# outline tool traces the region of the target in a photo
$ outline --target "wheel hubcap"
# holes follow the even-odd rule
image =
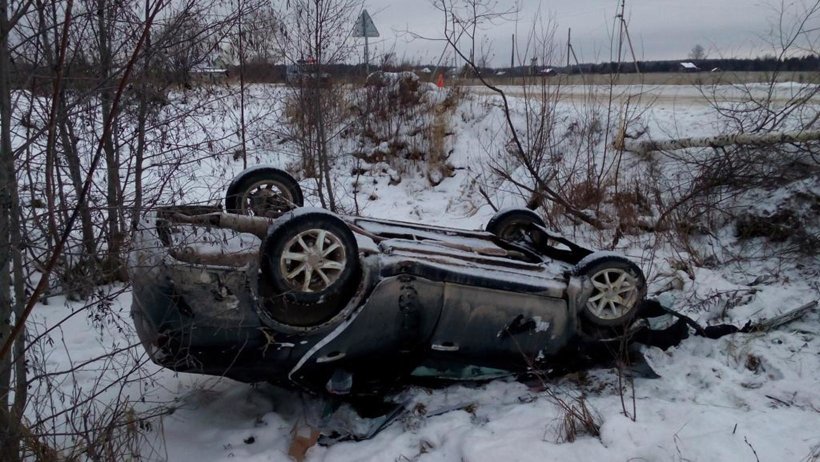
[[[609,268],[597,272],[591,277],[594,288],[592,296],[587,300],[587,308],[591,314],[601,319],[612,320],[625,316],[638,302],[639,289],[636,277],[623,269]]]
[[[277,182],[265,181],[260,181],[248,188],[242,199],[242,203],[245,212],[257,216],[276,216],[291,209],[292,207],[293,198],[288,194],[287,189]]]
[[[288,241],[280,258],[280,270],[286,282],[293,290],[303,292],[321,292],[329,287],[338,280],[346,266],[346,252],[339,237],[329,231],[321,229],[311,229],[299,233]]]

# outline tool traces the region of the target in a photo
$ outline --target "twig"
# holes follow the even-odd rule
[[[791,407],[792,404],[784,401],[780,399],[770,395],[766,394],[764,396],[770,399],[787,407]]]
[[[756,462],[760,462],[760,460],[757,453],[755,449],[748,440],[747,437],[744,436],[744,440],[747,445],[749,446],[753,453],[755,457]]]

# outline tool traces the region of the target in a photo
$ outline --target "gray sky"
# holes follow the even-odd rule
[[[741,57],[758,56],[770,51],[763,42],[769,34],[776,12],[769,0],[627,0],[626,16],[630,33],[638,59],[685,59],[695,44],[701,44],[706,50],[708,57]],[[562,53],[566,46],[567,28],[572,28],[573,45],[580,62],[608,61],[610,57],[610,35],[620,0],[523,0],[517,24],[513,21],[490,28],[481,33],[492,46],[491,63],[496,66],[509,65],[511,35],[517,30],[517,37],[523,39],[531,29],[533,20],[539,13],[557,23],[556,40]],[[414,39],[402,31],[408,30],[424,36],[441,36],[443,15],[430,5],[430,0],[368,0],[366,6],[382,36],[369,42],[376,53],[394,49],[399,58],[435,64],[443,50],[442,43]],[[512,2],[498,1],[503,6]]]

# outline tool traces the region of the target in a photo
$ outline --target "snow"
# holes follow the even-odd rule
[[[430,461],[699,460],[732,461],[765,460],[817,460],[820,455],[820,315],[816,310],[797,321],[770,332],[732,335],[715,341],[693,336],[667,351],[644,347],[647,360],[662,377],[657,379],[634,378],[634,389],[627,388],[622,401],[617,370],[602,368],[535,385],[508,379],[430,389],[413,386],[400,395],[414,411],[369,440],[311,447],[306,454],[306,461]],[[323,403],[318,398],[266,384],[242,384],[226,379],[175,373],[146,363],[146,354],[137,346],[118,357],[117,367],[100,374],[92,363],[59,386],[55,393],[70,396],[74,383],[86,388],[128,377],[123,394],[115,388],[96,398],[101,405],[126,394],[137,411],[165,410],[151,421],[140,451],[148,460],[187,461],[287,461],[293,429],[322,421]],[[672,249],[648,251],[642,238],[625,239],[616,252],[640,261],[650,283],[649,294],[703,323],[730,322],[741,326],[745,321],[768,318],[820,297],[817,281],[820,263],[769,257],[761,249],[760,258],[685,271],[676,263],[687,256]],[[481,229],[494,212],[475,191],[474,179],[505,144],[497,101],[480,90],[460,104],[451,122],[454,175],[431,188],[424,175],[404,175],[401,184],[391,185],[388,171],[371,173],[358,192],[362,215],[469,229]],[[138,342],[131,326],[96,322],[75,303],[56,297],[35,309],[34,320],[40,332],[74,313],[62,326],[63,343],[55,343],[44,364],[31,366],[37,371],[56,371],[95,357],[112,348]],[[652,134],[707,136],[716,130],[715,115],[706,105],[693,103],[698,94],[693,88],[658,87],[648,90],[660,101],[645,114]],[[581,433],[573,442],[565,441],[559,429],[565,415],[555,396],[570,402],[582,396],[601,424],[599,437]],[[235,163],[204,161],[200,176],[191,180],[185,199],[213,203],[215,186],[226,184],[240,169]],[[771,212],[789,191],[763,192],[749,207]],[[274,154],[260,142],[252,157],[285,167],[291,158],[286,154]],[[518,206],[513,186],[501,186],[492,193],[497,206]],[[127,318],[131,297],[127,290],[113,300],[109,310]],[[350,185],[350,165],[340,164],[337,181]],[[817,190],[817,183],[808,181],[793,187]],[[794,90],[783,84],[776,91],[785,96]],[[317,205],[317,197],[307,194],[306,202]],[[577,237],[594,243],[594,238],[582,233]],[[302,180],[301,185],[309,192],[310,180]],[[129,366],[144,364],[134,373]],[[261,96],[256,105],[269,104]],[[575,101],[560,107],[568,111]],[[227,122],[218,129],[229,131]]]

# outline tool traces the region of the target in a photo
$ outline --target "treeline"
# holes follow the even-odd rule
[[[723,59],[638,61],[638,69],[643,73],[707,72],[715,71],[732,72],[820,72],[820,55],[810,55],[802,57],[779,60],[774,57],[765,57],[750,59],[727,58]],[[189,86],[204,82],[217,82],[236,79],[240,74],[239,66],[215,67],[201,66],[165,67],[157,63],[147,79],[183,86]],[[637,72],[633,62],[605,62],[601,63],[585,63],[563,67],[537,66],[519,66],[511,68],[482,68],[481,72],[488,76],[498,75],[513,76],[564,74],[608,74],[616,72],[628,74]],[[467,69],[416,64],[398,64],[380,67],[372,65],[368,68],[363,64],[325,64],[321,70],[340,79],[364,81],[368,71],[413,71],[423,77],[428,74],[432,78],[440,73],[450,76],[457,74],[463,77],[473,77],[473,72]],[[53,78],[48,67],[18,66],[14,69],[11,81],[16,88],[24,88],[36,92],[48,92]],[[247,82],[264,83],[280,83],[286,81],[286,64],[256,61],[244,65],[242,71]],[[96,71],[92,65],[76,64],[64,70],[63,80],[68,88],[82,88],[94,82]],[[698,69],[685,69],[681,63],[693,63]]]
[[[693,72],[684,68],[681,63],[693,63],[700,72],[720,71],[729,72],[820,72],[820,54],[779,60],[774,57],[763,57],[751,59],[728,58],[724,59],[638,61],[638,69],[643,73],[675,73],[685,71]],[[612,62],[603,63],[586,63],[564,67],[538,66],[519,66],[511,68],[480,68],[481,73],[489,76],[496,75],[517,76],[555,74],[607,74],[616,72],[627,73],[636,73],[635,64],[631,62],[618,63]],[[432,78],[440,73],[450,75],[457,74],[464,77],[471,77],[474,72],[465,68],[440,67],[430,64],[398,64],[381,67],[370,65],[370,72],[377,70],[390,71],[413,71],[423,77],[428,74]],[[244,70],[246,79],[261,82],[277,82],[285,80],[286,65],[279,64],[256,63],[251,65],[246,65]],[[365,65],[334,64],[323,66],[323,71],[338,77],[351,79],[362,78],[366,75]],[[238,67],[227,68],[226,73],[229,78],[239,73]]]
[[[797,57],[780,60],[774,57],[763,57],[751,59],[742,59],[734,58],[693,60],[689,59],[656,61],[638,61],[638,67],[642,73],[653,73],[682,72],[684,68],[681,63],[692,63],[701,71],[710,71],[715,70],[735,72],[762,72],[785,71],[793,72],[806,71],[820,71],[820,55],[809,55],[802,57]],[[623,63],[607,62],[595,64],[588,63],[559,69],[560,72],[573,73],[603,74],[613,72],[619,69],[623,73],[636,73],[634,63]]]
[[[693,63],[700,72],[720,71],[729,72],[820,72],[820,55],[810,55],[802,57],[779,60],[774,57],[765,57],[750,59],[727,58],[725,59],[638,61],[638,69],[643,73],[677,73],[685,70],[681,63]],[[636,73],[635,63],[627,62],[622,63],[607,62],[603,63],[586,63],[565,67],[537,66],[519,66],[512,68],[481,68],[483,75],[504,75],[513,76],[542,75],[548,72],[556,74],[607,74],[616,72],[629,73]],[[443,73],[449,75],[458,74],[465,77],[471,77],[472,71],[467,69],[417,64],[397,64],[381,67],[370,65],[370,72],[377,70],[392,71],[413,71],[422,76]],[[281,82],[285,80],[286,65],[282,64],[255,63],[250,65],[246,65],[244,71],[246,80],[259,82]],[[324,65],[322,71],[338,77],[354,79],[366,77],[366,67],[362,64],[353,65],[347,64]],[[239,74],[239,69],[235,66],[225,70],[228,78]]]

